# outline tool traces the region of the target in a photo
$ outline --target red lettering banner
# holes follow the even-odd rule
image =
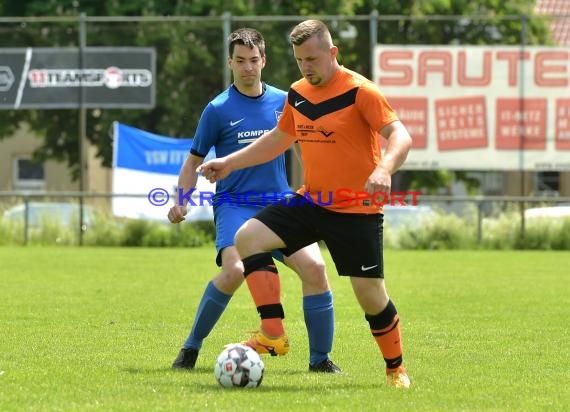
[[[570,47],[527,46],[523,48],[512,46],[396,46],[377,45],[373,79],[387,97],[412,136],[413,147],[404,167],[411,169],[513,170],[570,170]]]

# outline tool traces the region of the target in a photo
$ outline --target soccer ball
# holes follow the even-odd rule
[[[258,387],[262,381],[264,370],[264,364],[258,353],[253,349],[247,346],[240,344],[232,344],[221,352],[216,361],[214,369],[214,374],[220,385],[227,388],[236,387]]]

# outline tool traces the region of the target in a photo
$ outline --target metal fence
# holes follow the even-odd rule
[[[268,46],[268,64],[263,74],[272,84],[285,89],[299,76],[287,39],[292,27],[308,16],[238,16],[224,14],[220,16],[133,16],[24,17],[20,18],[0,17],[0,48],[29,47],[154,47],[157,54],[158,107],[151,111],[93,111],[87,120],[81,112],[78,120],[80,141],[84,139],[86,123],[92,122],[89,138],[93,141],[105,139],[109,125],[119,117],[126,120],[144,117],[150,122],[172,106],[185,107],[185,115],[177,117],[164,116],[153,126],[165,134],[173,136],[192,136],[203,106],[218,92],[229,85],[231,78],[226,62],[228,56],[224,41],[231,31],[241,26],[251,26],[260,30],[265,36]],[[545,28],[569,16],[530,16],[522,15],[484,16],[383,16],[373,12],[367,15],[352,16],[334,15],[321,15],[317,17],[329,25],[341,53],[339,57],[342,64],[371,78],[374,65],[374,49],[379,44],[429,44],[452,45],[486,44],[520,46],[521,50],[530,45],[553,43]],[[523,210],[530,205],[570,203],[570,198],[557,198],[497,196],[466,197],[450,196],[423,196],[420,203],[439,206],[448,211],[450,202],[471,205],[477,211],[478,239],[482,237],[482,218],[488,211],[515,202]],[[80,192],[27,193],[23,192],[0,192],[0,198],[4,204],[22,202],[26,205],[34,199],[65,199],[78,203],[82,209],[85,204],[98,201],[104,203],[117,194]],[[78,231],[79,245],[83,237],[81,213]],[[521,212],[521,226],[524,234],[524,214]],[[110,144],[103,151],[107,151],[107,161],[111,150]],[[147,194],[136,195],[143,201]],[[199,86],[199,94],[190,86]],[[5,120],[16,116],[10,112]],[[167,100],[171,106],[160,106]],[[520,93],[523,97],[527,91],[521,89]],[[25,240],[29,230],[25,227]]]
[[[520,236],[524,237],[526,224],[525,210],[534,207],[545,207],[563,205],[570,207],[570,197],[502,196],[447,196],[423,195],[416,196],[418,206],[429,206],[441,214],[454,214],[464,219],[468,223],[476,226],[477,243],[481,245],[484,234],[483,222],[486,217],[492,216],[496,217],[507,211],[517,210],[521,231]],[[28,244],[30,228],[30,203],[34,201],[45,201],[49,202],[60,201],[75,205],[78,209],[77,234],[78,244],[83,245],[86,209],[111,215],[111,198],[136,198],[143,202],[149,202],[149,193],[131,194],[105,193],[73,192],[54,192],[44,193],[22,192],[0,192],[0,223],[2,219],[2,213],[14,205],[24,206],[24,215],[22,239],[24,244]],[[164,205],[164,223],[168,223],[166,216],[170,205]],[[406,197],[407,207],[415,207],[411,203],[411,199]],[[397,207],[399,202],[394,202]],[[172,198],[176,198],[174,192]]]

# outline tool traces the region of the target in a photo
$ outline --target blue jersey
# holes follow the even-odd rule
[[[275,127],[284,105],[286,97],[286,92],[271,86],[264,84],[264,93],[260,96],[254,98],[243,95],[233,85],[217,96],[207,105],[202,113],[194,138],[191,150],[193,154],[204,158],[213,146],[217,157],[223,157],[247,146],[268,131]],[[249,204],[259,203],[264,205],[290,190],[286,176],[284,155],[282,154],[275,159],[267,163],[243,169],[233,171],[229,176],[216,182],[216,193],[214,197],[214,205],[230,200],[237,203],[242,202]]]

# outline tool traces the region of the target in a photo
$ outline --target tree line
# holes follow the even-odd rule
[[[198,0],[187,1],[165,0],[143,0],[136,2],[62,0],[4,0],[0,5],[0,16],[77,16],[81,13],[91,16],[166,16],[169,20],[100,21],[87,23],[86,46],[118,47],[123,46],[155,47],[157,56],[156,89],[156,106],[149,110],[88,109],[86,122],[87,138],[97,149],[97,156],[104,167],[112,167],[112,122],[117,121],[158,134],[176,137],[192,137],[204,105],[224,88],[223,61],[225,41],[220,20],[214,18],[230,12],[232,30],[245,25],[259,29],[266,37],[268,62],[263,74],[264,81],[285,89],[300,76],[286,37],[296,23],[295,19],[277,20],[255,19],[243,20],[247,16],[283,16],[304,18],[322,16],[332,29],[335,42],[340,48],[340,63],[371,78],[369,21],[365,19],[350,20],[350,16],[364,16],[375,12],[380,16],[377,42],[388,44],[521,44],[522,19],[504,19],[503,16],[523,15],[532,17],[535,0],[518,0],[506,2],[498,0],[483,0],[476,2],[464,0],[319,0],[277,1],[235,0],[230,1]],[[78,115],[76,110],[4,110],[0,111],[0,140],[11,137],[24,124],[36,135],[43,139],[43,143],[34,153],[34,161],[54,160],[66,163],[75,179],[79,174]],[[78,23],[72,20],[51,21],[41,20],[23,23],[4,21],[0,23],[0,47],[78,47]],[[463,171],[401,172],[400,189],[415,188],[433,189],[448,185],[454,180],[464,180],[470,188],[478,185]],[[549,44],[548,21],[529,17],[525,40],[527,44]],[[205,20],[173,20],[171,16],[202,16]]]

